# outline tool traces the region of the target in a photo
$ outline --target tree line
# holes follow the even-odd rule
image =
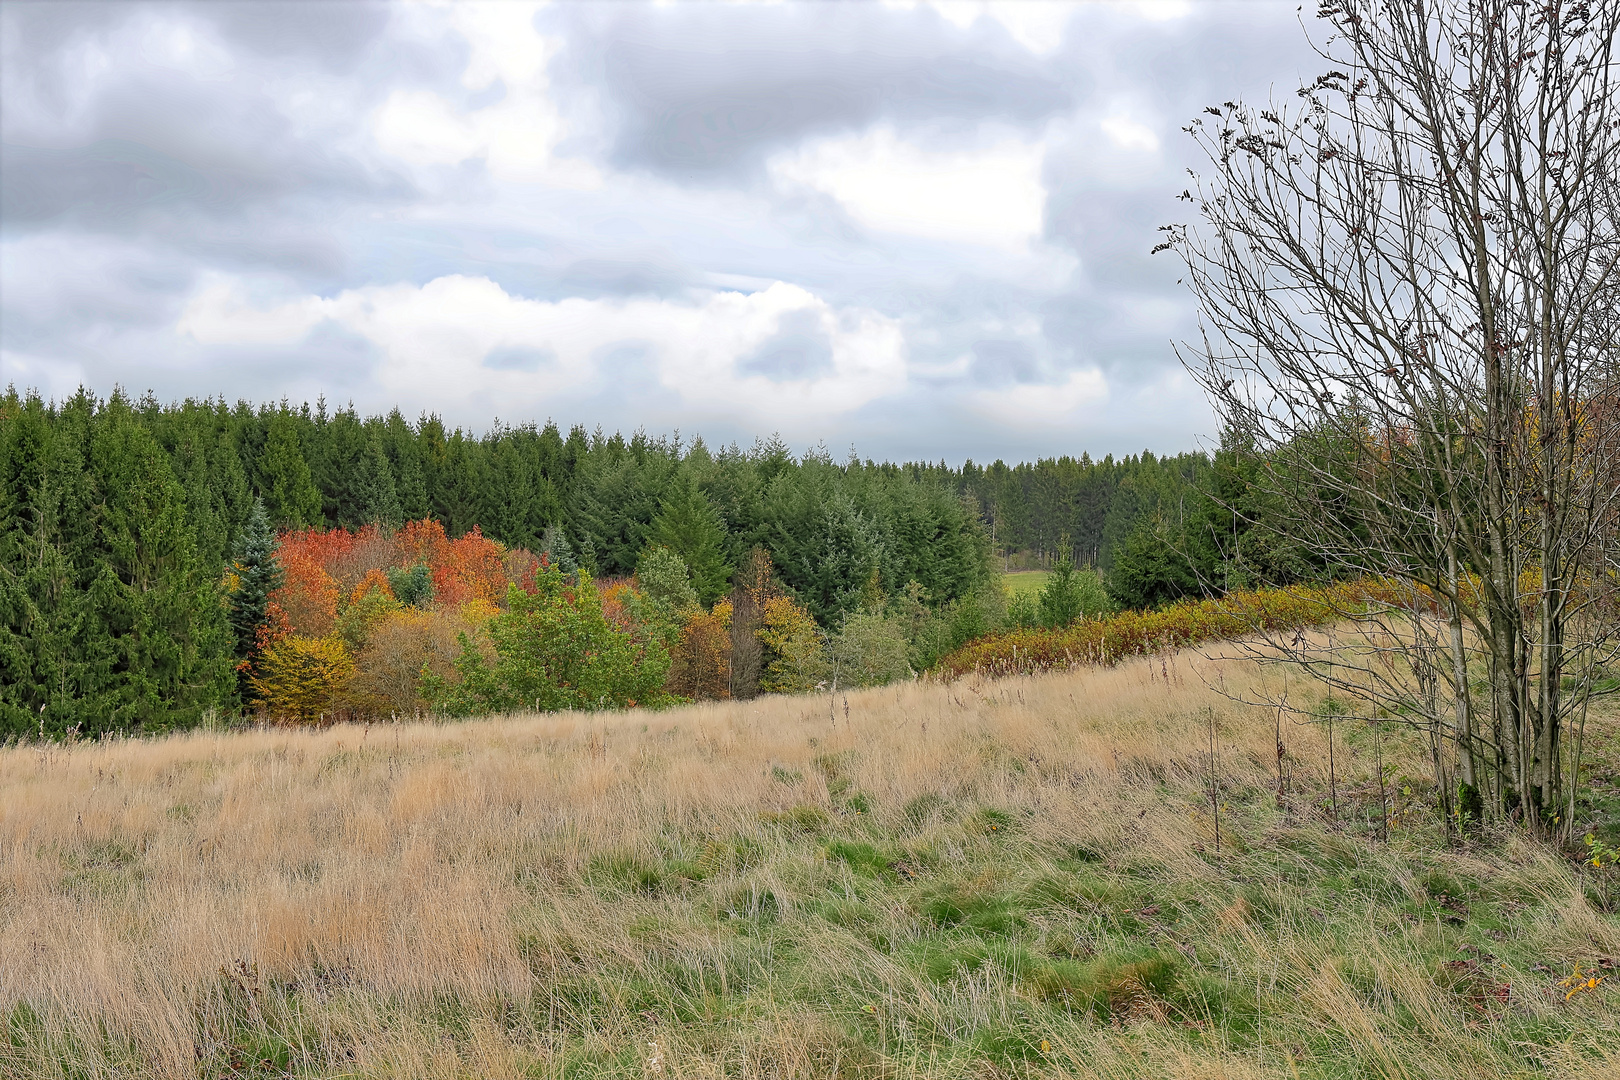
[[[447,427],[434,415],[410,422],[398,412],[362,418],[353,408],[193,399],[170,403],[83,391],[60,403],[10,388],[0,404],[0,724],[11,733],[117,730],[195,723],[205,712],[240,709],[250,691],[237,670],[253,643],[220,593],[243,551],[255,505],[276,533],[379,526],[385,533],[409,522],[435,521],[451,540],[476,532],[493,543],[608,580],[632,577],[649,549],[666,548],[683,562],[696,602],[708,609],[731,594],[735,572],[763,553],[781,590],[821,628],[834,632],[856,615],[881,610],[905,623],[913,667],[1007,621],[993,551],[1022,551],[1082,564],[1110,561],[1133,534],[1163,532],[1167,522],[1190,520],[1211,461],[1201,455],[1082,458],[985,467],[838,461],[822,450],[795,456],[779,438],[713,448],[697,440],[499,423],[483,435]]]

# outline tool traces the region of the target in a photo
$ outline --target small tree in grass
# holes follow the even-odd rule
[[[1065,537],[1063,548],[1055,561],[1050,577],[1042,589],[1039,598],[1039,617],[1042,625],[1057,628],[1067,626],[1084,617],[1101,613],[1109,608],[1108,597],[1095,575],[1081,570],[1075,566],[1071,551]]]

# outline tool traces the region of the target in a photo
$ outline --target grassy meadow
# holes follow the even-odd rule
[[[1509,835],[1448,847],[1430,812],[1421,748],[1352,720],[1328,728],[1285,724],[1284,790],[1278,791],[1275,717],[1215,693],[1290,676],[1185,654],[1092,670],[983,682],[913,683],[829,697],[777,697],[651,713],[521,715],[450,724],[261,730],[0,749],[0,1074],[9,1077],[1096,1077],[1100,1078],[1620,1077],[1620,977],[1570,993],[1620,964],[1615,879]],[[1594,784],[1612,786],[1618,725],[1612,712],[1593,719],[1587,742]],[[1210,803],[1210,725],[1216,734],[1220,848]]]
[[[1002,574],[1001,579],[1003,590],[1009,598],[1021,596],[1038,596],[1051,576],[1051,571],[1015,571]]]

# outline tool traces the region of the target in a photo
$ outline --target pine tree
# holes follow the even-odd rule
[[[82,391],[58,410],[32,399],[0,425],[0,488],[8,493],[0,514],[0,724],[10,733],[91,734],[137,728],[152,730],[194,723],[205,708],[225,703],[231,694],[231,640],[218,586],[218,564],[199,555],[185,491],[177,480],[168,456],[146,427],[147,418],[118,395],[103,405]]]
[[[379,438],[373,435],[360,461],[354,487],[361,525],[374,523],[396,529],[402,521],[401,507],[391,470]]]
[[[541,554],[546,556],[549,563],[555,566],[564,574],[572,574],[579,568],[565,531],[561,526],[553,524],[546,527],[542,535],[541,544]]]
[[[382,439],[392,472],[399,501],[402,519],[410,521],[421,520],[430,515],[427,480],[415,432],[396,408],[389,414],[384,423]]]
[[[1055,559],[1051,576],[1039,594],[1038,607],[1041,624],[1050,627],[1065,627],[1081,618],[1100,613],[1108,607],[1108,597],[1095,575],[1082,571],[1075,566],[1069,537],[1060,538],[1059,551]]]
[[[424,610],[432,603],[434,596],[434,587],[430,568],[423,563],[407,568],[391,568],[385,572],[395,598],[402,604]]]
[[[275,557],[275,538],[262,500],[256,500],[237,546],[233,570],[236,581],[229,602],[229,619],[238,660],[239,688],[245,690],[258,669],[261,629],[268,620],[270,596],[282,582],[282,571]]]
[[[719,515],[710,501],[683,471],[677,474],[660,504],[660,509],[649,530],[648,540],[651,545],[666,547],[683,559],[691,570],[691,581],[701,603],[707,606],[724,594],[732,572],[724,557],[725,531]]]
[[[186,519],[186,497],[162,449],[143,425],[139,414],[115,394],[94,420],[87,469],[96,488],[95,523],[84,571],[90,576],[88,613],[80,644],[106,675],[97,692],[83,695],[81,713],[84,733],[139,728],[156,730],[195,723],[205,708],[226,703],[232,693],[232,640],[219,587],[219,567],[199,558],[193,529]]]
[[[322,522],[321,499],[299,441],[292,417],[282,415],[271,418],[263,456],[258,464],[260,491],[272,522],[278,526],[298,528],[316,526]]]
[[[577,561],[578,567],[589,573],[593,572],[597,566],[597,562],[595,546],[590,535],[586,533],[581,539]]]
[[[75,645],[74,634],[82,619],[85,598],[69,556],[74,529],[89,518],[92,500],[82,454],[81,427],[88,426],[88,410],[68,421],[33,393],[20,401],[13,390],[0,404],[0,575],[0,735],[32,735],[42,729],[53,734],[64,731],[79,721],[74,689],[86,681],[88,658]]]

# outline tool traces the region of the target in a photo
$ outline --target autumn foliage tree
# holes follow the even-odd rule
[[[457,638],[476,629],[460,612],[400,607],[373,625],[356,659],[356,673],[348,684],[347,699],[351,707],[363,715],[399,718],[418,715],[431,707],[421,682],[424,673],[445,681],[455,678],[454,661],[461,650]]]
[[[731,640],[729,632],[731,609],[729,601],[722,600],[710,612],[695,607],[683,619],[675,642],[671,649],[671,666],[665,688],[672,694],[694,700],[714,700],[730,698],[730,676]]]
[[[335,715],[344,707],[349,682],[355,671],[354,661],[346,645],[336,636],[317,638],[289,636],[270,645],[262,655],[259,673],[250,678],[258,702],[274,717],[309,722],[326,715]]]

